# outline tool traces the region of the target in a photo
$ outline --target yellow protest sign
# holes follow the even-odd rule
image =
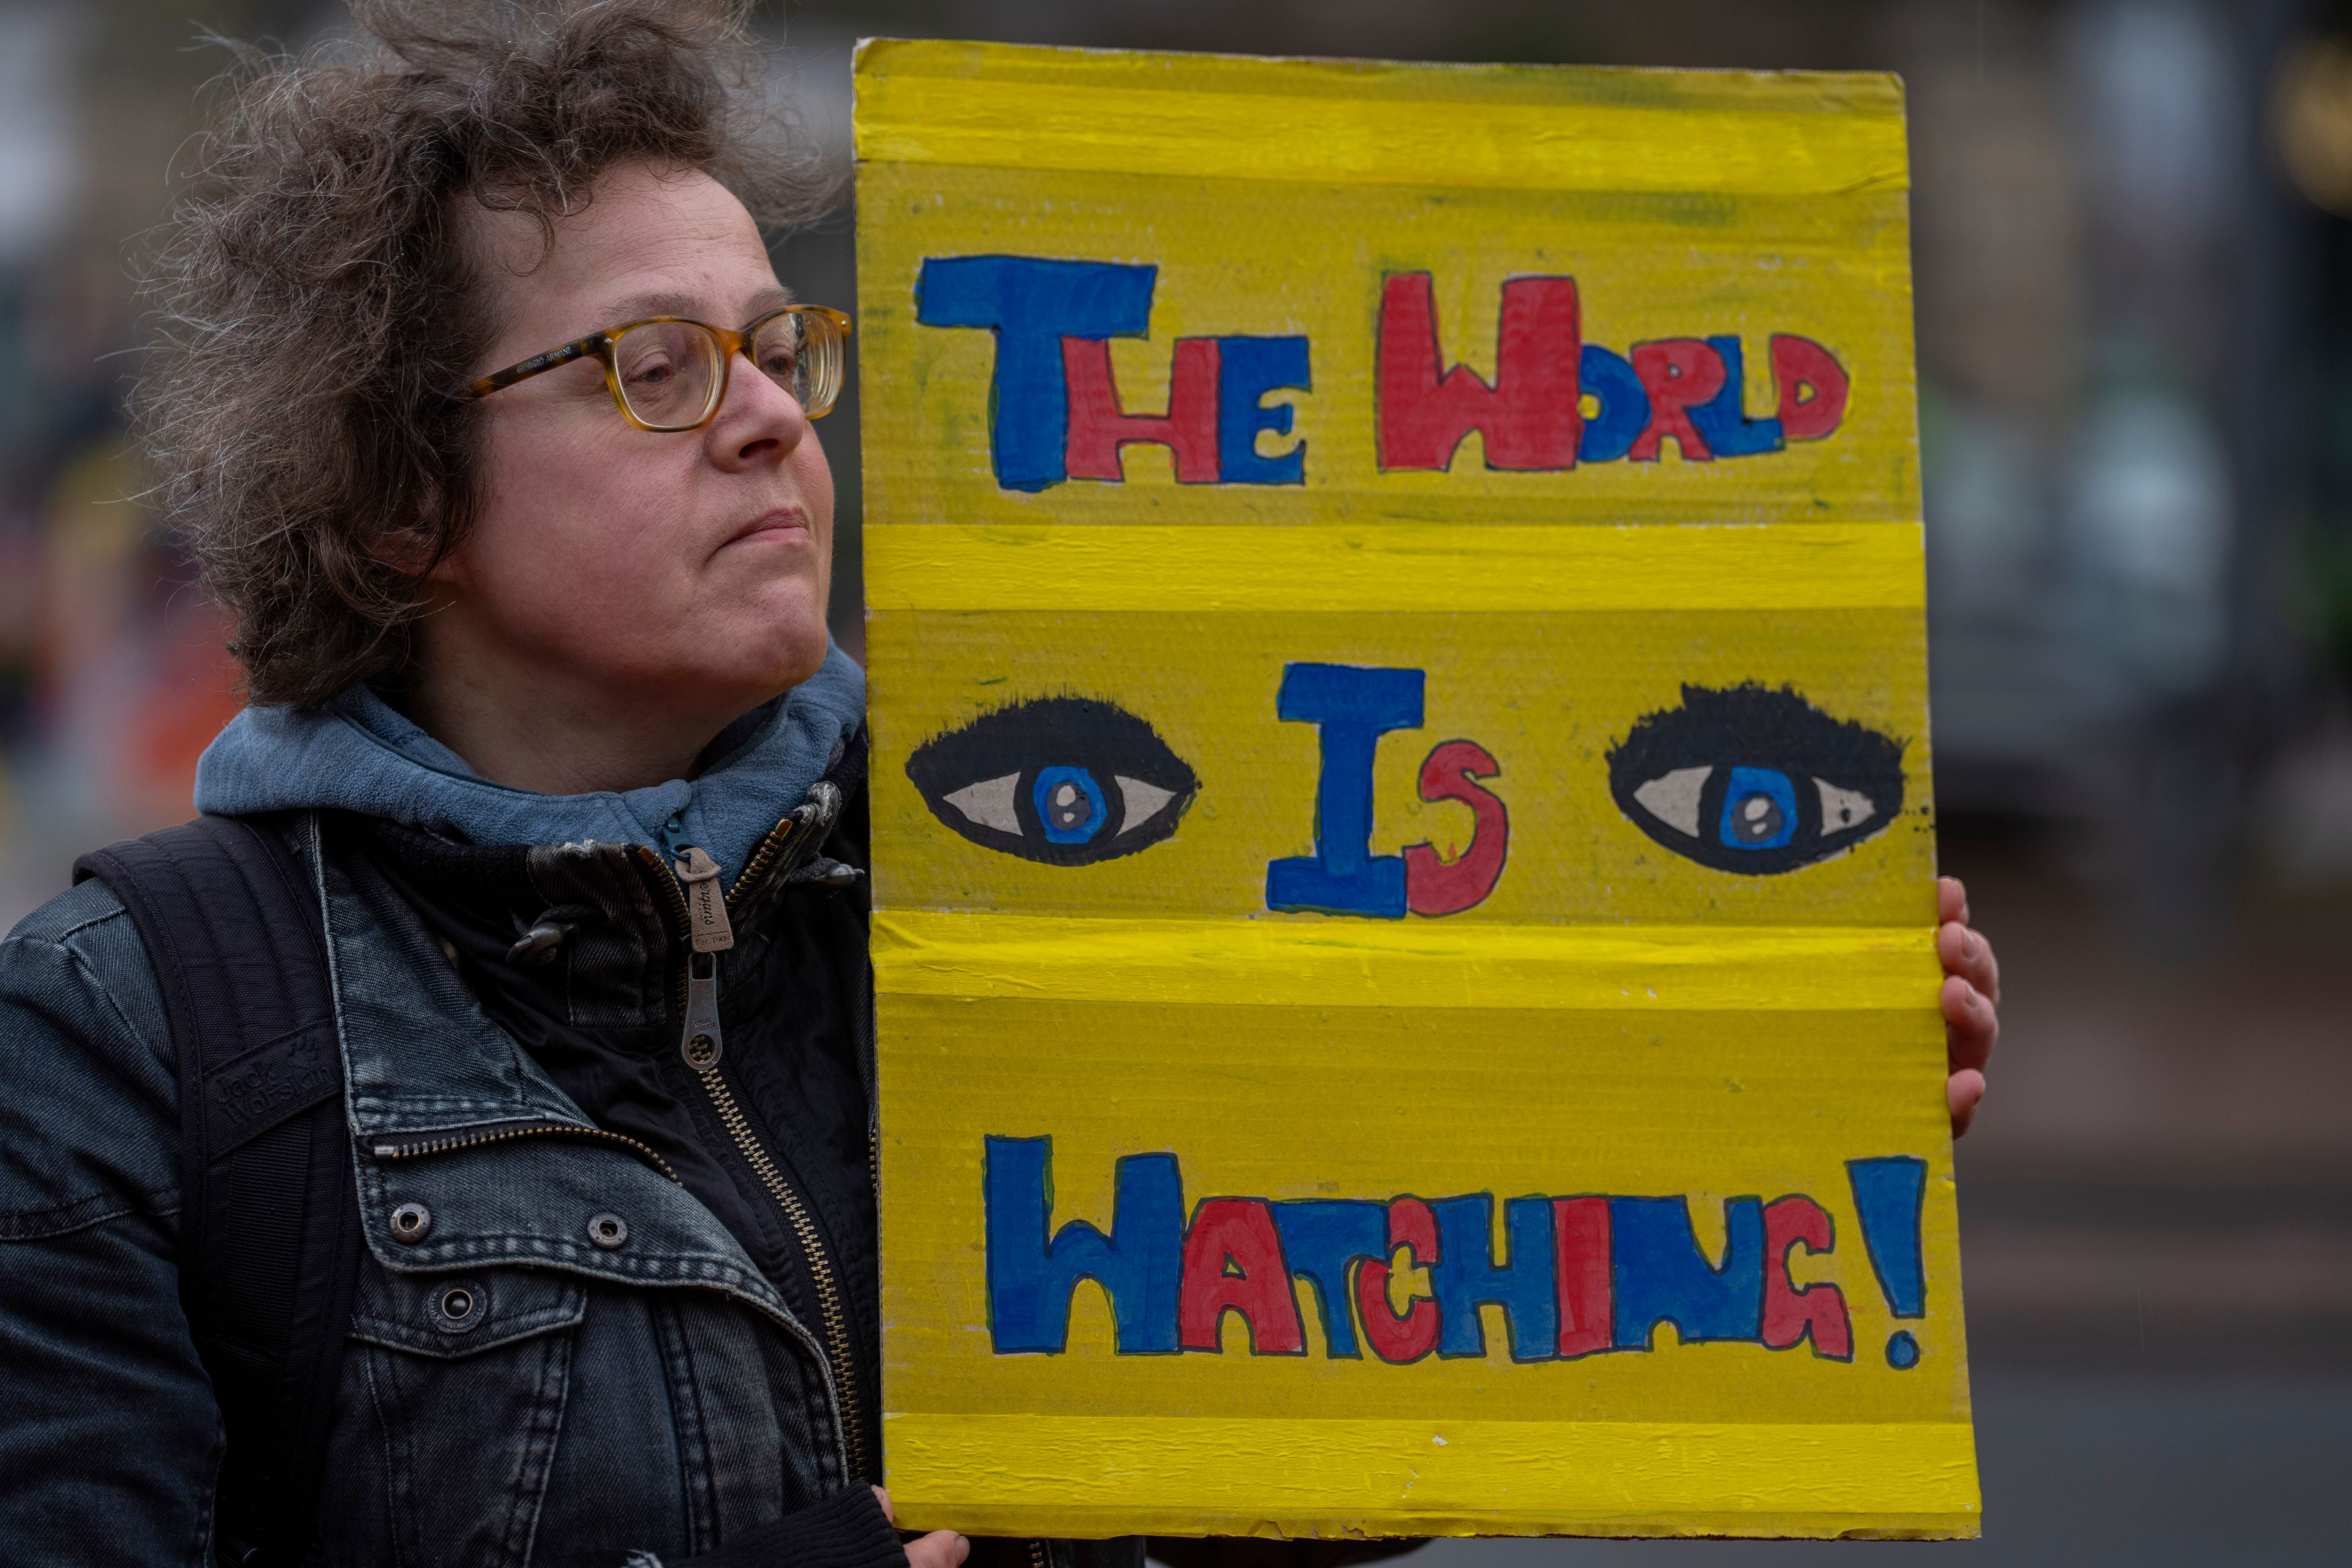
[[[1902,102],[1893,79],[1280,61],[930,43],[867,43],[856,68],[872,731],[887,1479],[905,1523],[998,1533],[1972,1535],[1978,1513],[1932,921],[1934,856]]]

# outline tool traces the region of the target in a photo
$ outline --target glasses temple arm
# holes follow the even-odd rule
[[[523,361],[471,383],[468,389],[475,396],[480,396],[568,363],[587,353],[601,342],[604,334],[597,333]]]

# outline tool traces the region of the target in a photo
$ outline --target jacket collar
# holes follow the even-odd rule
[[[716,1287],[754,1304],[815,1345],[736,1239],[673,1178],[596,1129],[547,1074],[488,1018],[421,920],[362,858],[341,852],[314,813],[299,833],[322,909],[363,1236],[377,1261],[399,1272],[491,1264],[552,1267],[631,1283]],[[424,1236],[404,1240],[394,1233],[393,1215],[413,1203],[432,1215]],[[604,1214],[624,1219],[628,1239],[618,1247],[596,1245],[587,1222]]]
[[[695,844],[717,859],[730,886],[767,831],[836,763],[862,725],[865,679],[856,663],[835,647],[810,679],[730,725],[708,749],[697,776],[629,791],[546,796],[487,781],[367,687],[355,687],[319,709],[246,709],[209,746],[199,763],[194,804],[201,812],[235,816],[299,810],[337,810],[397,822],[473,845],[548,845],[593,841],[650,844],[671,853]]]

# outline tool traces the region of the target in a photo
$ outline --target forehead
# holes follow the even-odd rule
[[[728,324],[776,300],[782,294],[756,225],[740,202],[709,175],[697,171],[666,173],[635,163],[611,170],[595,183],[587,202],[553,221],[551,237],[532,216],[465,204],[460,239],[473,254],[478,277],[491,297],[494,337],[577,336],[614,323],[622,314],[705,314]]]

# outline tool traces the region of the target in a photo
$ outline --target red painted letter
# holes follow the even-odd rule
[[[1179,338],[1174,344],[1169,412],[1164,417],[1122,413],[1106,341],[1066,337],[1061,341],[1069,404],[1065,463],[1069,477],[1118,482],[1124,479],[1118,448],[1136,442],[1167,445],[1174,452],[1176,479],[1184,483],[1214,483],[1220,477],[1217,423],[1220,353],[1214,338]]]
[[[1770,338],[1769,351],[1779,398],[1778,416],[1787,440],[1819,439],[1832,433],[1841,422],[1849,400],[1850,382],[1846,373],[1829,351],[1809,338],[1777,333]]]
[[[1430,752],[1420,770],[1418,794],[1423,802],[1456,799],[1470,806],[1475,818],[1471,841],[1456,859],[1444,860],[1429,842],[1404,848],[1408,909],[1427,917],[1447,915],[1475,906],[1492,891],[1504,868],[1508,841],[1508,816],[1503,800],[1470,780],[1499,776],[1499,767],[1491,755],[1475,742],[1460,739],[1441,743]]]
[[[1582,424],[1580,398],[1580,337],[1575,281],[1568,277],[1515,278],[1503,284],[1495,384],[1491,387],[1470,368],[1458,364],[1440,375],[1441,352],[1429,273],[1389,274],[1384,283],[1378,345],[1378,463],[1384,469],[1446,469],[1460,441],[1474,429],[1481,433],[1488,468],[1524,471],[1569,469],[1574,466]]]
[[[1780,1198],[1764,1209],[1767,1261],[1760,1334],[1762,1343],[1772,1350],[1792,1348],[1811,1334],[1817,1355],[1843,1361],[1853,1358],[1849,1313],[1838,1287],[1824,1283],[1800,1289],[1793,1286],[1788,1273],[1788,1258],[1795,1244],[1803,1243],[1811,1253],[1826,1253],[1832,1249],[1833,1232],[1831,1217],[1811,1198],[1797,1195]]]
[[[1356,1295],[1366,1340],[1381,1361],[1399,1364],[1417,1361],[1435,1348],[1439,1332],[1439,1309],[1434,1299],[1417,1298],[1402,1319],[1393,1312],[1388,1298],[1391,1268],[1386,1259],[1367,1259],[1358,1267]],[[1391,1254],[1399,1247],[1410,1247],[1415,1264],[1425,1266],[1438,1259],[1435,1217],[1427,1203],[1416,1198],[1398,1198],[1390,1205],[1388,1238]]]
[[[1555,1249],[1559,1315],[1559,1355],[1572,1358],[1610,1349],[1613,1342],[1611,1210],[1608,1198],[1601,1196],[1554,1199]]]
[[[1722,357],[1711,345],[1699,339],[1666,339],[1634,345],[1630,361],[1650,398],[1653,419],[1627,453],[1632,461],[1654,461],[1660,457],[1662,437],[1676,439],[1685,461],[1712,461],[1713,453],[1690,419],[1686,409],[1707,402],[1722,390],[1727,373]]]
[[[1262,1199],[1219,1198],[1203,1201],[1186,1236],[1183,1253],[1179,1338],[1183,1350],[1218,1352],[1222,1314],[1229,1309],[1240,1311],[1248,1326],[1253,1354],[1303,1354],[1304,1340],[1290,1277],[1271,1213]]]

